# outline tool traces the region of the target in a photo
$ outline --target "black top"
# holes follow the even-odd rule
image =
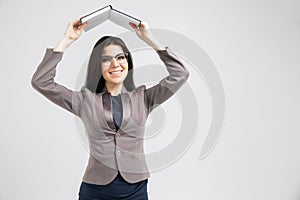
[[[112,102],[113,118],[114,124],[117,130],[118,130],[121,124],[122,120],[122,105],[121,96],[119,95],[117,96],[111,96],[112,98]]]

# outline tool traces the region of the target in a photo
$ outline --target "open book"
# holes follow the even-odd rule
[[[130,27],[129,22],[131,22],[137,25],[138,27],[141,22],[141,20],[135,18],[118,10],[114,9],[111,5],[109,5],[80,18],[80,20],[81,24],[87,22],[88,22],[88,25],[84,28],[86,29],[83,30],[88,31],[107,20],[109,20],[115,23],[116,24],[121,26],[129,30],[132,30],[131,25]]]

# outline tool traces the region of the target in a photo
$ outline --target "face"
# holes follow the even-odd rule
[[[102,52],[102,57],[101,64],[102,74],[106,82],[106,83],[113,84],[122,84],[125,79],[128,73],[128,64],[126,56],[123,51],[120,45],[109,45],[104,48]]]

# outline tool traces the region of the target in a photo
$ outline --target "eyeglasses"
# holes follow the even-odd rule
[[[114,57],[119,64],[123,64],[127,62],[128,54],[129,53],[121,53],[115,56],[116,57],[107,56],[103,56],[101,61],[102,65],[106,67],[111,65],[111,64],[113,60]]]

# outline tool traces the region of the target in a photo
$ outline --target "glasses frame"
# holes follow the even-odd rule
[[[111,66],[111,65],[113,61],[114,58],[119,64],[125,64],[123,63],[128,62],[128,58],[129,54],[128,52],[122,52],[124,53],[117,54],[117,55],[113,57],[109,56],[105,56],[105,59],[109,59],[109,64],[104,64],[103,62],[103,58],[101,58],[101,65],[105,66],[103,67],[107,67]],[[122,62],[118,61],[118,57],[121,56],[124,55],[125,57],[124,62]]]

